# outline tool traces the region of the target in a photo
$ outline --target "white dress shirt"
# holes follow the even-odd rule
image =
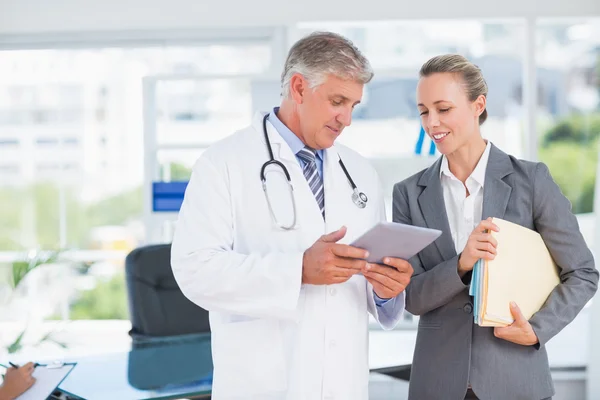
[[[460,254],[463,250],[473,229],[481,222],[482,218],[483,196],[483,190],[491,143],[488,141],[484,152],[474,170],[467,179],[464,185],[450,170],[446,156],[443,156],[440,171],[440,179],[443,192],[444,202],[452,237],[455,247],[456,253]],[[469,192],[468,198],[466,195],[465,185]]]
[[[482,220],[483,202],[483,189],[491,144],[488,140],[485,150],[475,168],[471,174],[466,180],[464,185],[450,170],[447,158],[443,155],[440,171],[440,179],[443,192],[444,202],[452,237],[455,247],[456,253],[459,254],[463,251],[470,235],[475,228]],[[468,190],[469,195],[467,198],[465,185]],[[469,382],[468,388],[472,388]]]

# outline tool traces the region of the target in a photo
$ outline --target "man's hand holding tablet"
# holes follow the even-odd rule
[[[376,294],[383,299],[388,299],[394,297],[403,292],[410,281],[413,271],[412,266],[407,261],[418,253],[440,236],[442,231],[391,222],[380,222],[351,243],[352,246],[367,250],[369,254],[366,259],[368,262],[362,272],[366,279],[371,283]]]

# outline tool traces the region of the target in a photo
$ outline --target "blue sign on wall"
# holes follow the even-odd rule
[[[422,152],[423,147],[425,138],[427,136],[425,131],[423,127],[421,126],[415,150],[415,154],[420,155]],[[429,155],[434,155],[436,150],[435,143],[431,139],[429,150]]]
[[[175,182],[153,182],[152,187],[152,196],[153,212],[177,212],[179,211],[184,198],[185,191],[188,184],[188,181],[177,181]]]

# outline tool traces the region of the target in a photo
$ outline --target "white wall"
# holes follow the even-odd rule
[[[426,1],[410,0],[371,0],[367,2],[355,0],[298,0],[293,3],[276,0],[53,0],[0,0],[0,35],[60,32],[83,32],[182,29],[195,29],[213,27],[267,26],[291,24],[299,21],[332,20],[427,19],[456,17],[463,18],[505,18],[517,16],[524,17],[573,17],[600,15],[600,1],[596,0],[434,0]]]

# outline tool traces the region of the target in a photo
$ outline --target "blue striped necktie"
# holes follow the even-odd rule
[[[297,153],[297,156],[304,162],[303,173],[314,195],[323,217],[325,217],[324,210],[324,188],[322,180],[317,169],[315,151],[307,147],[305,147]]]

